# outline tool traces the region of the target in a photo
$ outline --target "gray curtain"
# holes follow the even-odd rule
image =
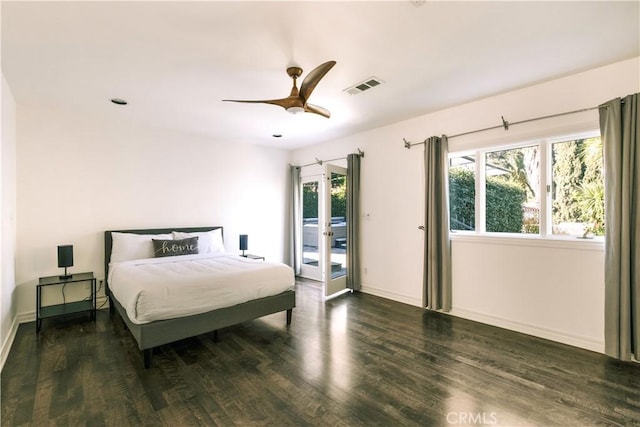
[[[360,154],[349,154],[347,157],[347,252],[347,287],[353,290],[358,290],[361,288],[360,263],[360,171],[361,158]]]
[[[302,225],[300,175],[300,167],[296,166],[290,166],[291,196],[290,200],[291,212],[290,239],[290,266],[293,268],[296,275],[300,273],[302,257],[301,248],[301,242],[302,234],[301,229]]]
[[[605,351],[607,355],[628,362],[633,354],[636,360],[640,360],[640,167],[640,146],[638,139],[640,116],[638,109],[638,94],[628,96],[623,100],[618,98],[601,105],[599,109],[604,156],[605,214]]]
[[[442,137],[430,137],[425,143],[425,219],[424,258],[424,293],[423,306],[431,310],[438,310],[449,311],[451,307],[451,263],[449,229],[448,174],[448,144],[447,137],[443,135]]]

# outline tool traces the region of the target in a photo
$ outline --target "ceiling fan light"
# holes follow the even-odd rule
[[[305,111],[303,107],[297,106],[291,106],[293,107],[289,107],[285,110],[292,114],[296,114],[301,113]]]

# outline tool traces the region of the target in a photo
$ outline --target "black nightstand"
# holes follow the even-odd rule
[[[73,274],[69,279],[62,279],[58,276],[41,277],[37,286],[36,295],[36,332],[40,331],[42,319],[80,312],[90,311],[92,321],[96,319],[96,280],[92,272],[85,273]],[[68,284],[82,282],[90,282],[91,288],[89,299],[47,306],[42,306],[41,294],[43,287],[57,285],[62,287]]]
[[[246,258],[258,260],[265,260],[265,257],[263,256],[256,255],[250,254],[246,254],[244,255],[240,255]]]

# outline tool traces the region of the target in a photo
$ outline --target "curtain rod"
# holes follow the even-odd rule
[[[457,134],[447,137],[450,139],[471,134],[502,128],[506,131],[508,130],[510,126],[521,124],[529,122],[552,118],[567,115],[589,111],[600,108],[598,106],[571,111],[544,116],[519,121],[511,123],[505,120],[503,116],[501,116],[502,124],[500,125],[475,130]],[[412,143],[403,138],[405,148],[410,149],[412,146],[426,144],[427,140],[415,143]]]
[[[348,158],[346,157],[341,157],[332,159],[322,160],[321,160],[316,157],[315,159],[316,161],[315,162],[302,165],[298,166],[297,167],[301,168],[316,165],[321,165],[325,162],[329,162],[339,160],[343,160]],[[361,150],[358,147],[357,151],[359,152],[352,154],[356,154],[360,156],[360,157],[364,157],[365,153]]]

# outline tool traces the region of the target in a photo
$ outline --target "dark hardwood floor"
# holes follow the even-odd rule
[[[40,335],[36,336],[34,323],[21,324],[1,377],[1,426],[42,425],[179,426],[202,425],[335,425],[339,426],[402,425],[445,426],[453,425],[548,426],[640,426],[640,365],[617,362],[599,354],[436,313],[360,293],[347,294],[325,303],[321,299],[321,289],[308,282],[297,282],[297,304],[290,327],[285,326],[285,312],[219,331],[217,343],[212,333],[161,347],[155,353],[151,370],[143,369],[142,354],[118,317],[101,309],[95,323],[82,315],[44,321]]]

